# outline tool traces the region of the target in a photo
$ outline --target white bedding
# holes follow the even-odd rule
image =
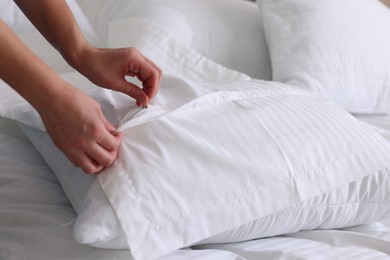
[[[123,250],[103,250],[77,244],[72,237],[72,225],[75,218],[75,214],[53,174],[31,144],[23,135],[14,122],[0,117],[0,259],[9,260],[37,259],[44,260],[87,260],[91,259],[101,260],[106,259],[131,260],[130,252]],[[211,259],[232,260],[283,259],[390,259],[390,219],[368,225],[361,226],[340,230],[318,231],[305,231],[290,235],[256,240],[246,242],[214,245],[207,245],[176,251],[160,260],[207,260]],[[380,130],[390,140],[390,122],[390,116],[365,116],[362,120],[369,123]]]
[[[65,195],[56,177],[37,151],[13,121],[0,117],[0,260],[53,260],[87,260],[91,259],[102,260],[108,259],[123,260],[131,260],[132,256],[128,250],[113,250],[99,249],[76,243],[73,238],[73,228],[76,217],[75,212]],[[258,239],[246,242],[202,245],[175,251],[159,260],[221,260],[296,259],[390,259],[390,218],[372,224],[338,230],[332,230],[302,231],[294,234],[269,238]],[[363,125],[368,125],[377,131],[390,141],[390,116],[357,116]],[[48,54],[46,61],[59,72],[67,72],[72,70],[58,59],[58,54],[51,52],[41,52]],[[42,51],[41,45],[42,39],[33,33],[22,37],[25,41],[36,47],[38,52]],[[122,44],[121,39],[110,42],[114,46]],[[248,14],[253,13],[252,9],[244,7]],[[173,65],[170,69],[174,72],[176,68]],[[161,53],[161,60],[167,53]],[[267,75],[266,71],[257,75]],[[8,92],[1,95],[13,95]],[[121,20],[116,24],[121,26]],[[258,68],[264,68],[261,63]]]

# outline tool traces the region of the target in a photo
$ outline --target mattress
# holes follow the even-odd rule
[[[56,259],[60,260],[87,259],[132,259],[129,251],[123,250],[107,250],[94,248],[76,243],[72,236],[72,228],[76,215],[54,175],[35,149],[13,121],[0,117],[0,259],[9,260],[34,259],[49,260]],[[390,259],[390,218],[379,222],[340,230],[326,230],[304,231],[293,234],[236,243],[204,245],[178,250],[161,259],[206,259],[248,260],[256,259]],[[376,129],[390,141],[390,116],[358,116],[362,123]]]

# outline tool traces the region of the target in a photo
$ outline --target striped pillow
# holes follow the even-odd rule
[[[78,209],[79,214],[75,224],[75,237],[80,242],[106,248],[129,248],[136,259],[154,259],[177,249],[194,244],[231,242],[289,233],[304,229],[327,228],[339,228],[378,220],[390,212],[388,200],[390,191],[386,188],[390,183],[390,146],[382,137],[360,124],[340,107],[322,98],[282,84],[255,80],[224,83],[194,83],[175,78],[164,77],[159,94],[147,110],[137,114],[130,120],[122,124],[120,128],[124,136],[118,158],[114,165],[90,180],[62,156],[53,161],[53,145],[47,135],[34,129],[23,127],[27,134],[60,177],[65,190],[75,190],[84,197],[84,203]],[[87,193],[83,186],[91,187]],[[108,96],[107,101],[116,99]]]

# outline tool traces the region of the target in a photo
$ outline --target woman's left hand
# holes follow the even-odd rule
[[[77,63],[74,67],[91,81],[95,84],[101,87],[121,92],[135,99],[138,106],[147,106],[151,99],[157,94],[162,76],[163,72],[158,66],[134,48],[106,49],[101,49],[88,46],[82,52]],[[142,84],[142,88],[129,82],[124,78],[127,76],[136,77]]]

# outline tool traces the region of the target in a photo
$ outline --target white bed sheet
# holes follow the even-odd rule
[[[109,259],[122,260],[132,260],[130,252],[123,250],[104,250],[78,244],[72,238],[72,228],[76,215],[57,180],[52,172],[32,145],[22,133],[14,122],[0,117],[0,260],[105,260]],[[317,231],[305,231],[290,235],[256,240],[238,243],[211,245],[203,245],[174,252],[159,260],[213,260],[304,259],[390,259],[390,218],[373,224],[339,230]],[[390,116],[358,116],[362,123],[370,125],[383,135],[390,141]],[[26,41],[39,43],[42,39],[34,35],[25,37]],[[48,57],[49,61],[53,60],[53,68],[60,72],[57,62],[58,53],[56,57]]]
[[[77,260],[102,259],[132,260],[130,252],[123,250],[103,250],[77,244],[72,237],[72,226],[75,219],[75,214],[65,196],[54,175],[32,145],[21,132],[14,122],[0,117],[0,260],[11,260],[35,259],[46,260]],[[213,245],[204,245],[176,251],[160,260],[200,259],[205,260],[217,259],[226,260],[279,259],[390,259],[390,219],[368,225],[349,228],[342,230],[328,230],[304,231],[289,235],[237,243]],[[390,116],[366,116],[358,118],[365,124],[369,124],[378,130],[390,141]]]

